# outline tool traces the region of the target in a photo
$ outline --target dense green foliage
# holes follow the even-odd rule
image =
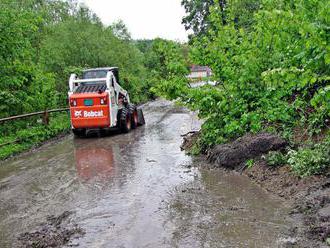
[[[319,144],[316,144],[306,148],[302,147],[297,150],[290,150],[287,155],[288,159],[287,162],[296,173],[301,176],[308,176],[321,173],[325,171],[330,168],[330,141],[329,139]]]
[[[182,0],[182,6],[184,7],[187,14],[188,15],[183,18],[182,22],[187,30],[193,31],[193,34],[198,36],[205,35],[209,30],[214,28],[211,21],[208,17],[210,15],[211,9],[216,4],[220,9],[223,22],[225,25],[226,19],[226,11],[225,9],[227,0],[216,1],[212,0]]]
[[[276,151],[274,152],[269,152],[266,157],[267,164],[271,166],[281,166],[287,164],[289,164],[293,170],[297,174],[302,177],[306,176],[310,176],[316,174],[320,174],[330,169],[330,136],[327,136],[322,142],[314,144],[312,143],[301,145],[297,150],[291,149],[286,153]]]
[[[1,72],[0,77],[1,101],[0,118],[12,115],[44,109],[66,104],[68,76],[70,72],[75,72],[81,68],[109,66],[117,66],[121,68],[123,86],[132,92],[133,101],[147,100],[144,96],[145,91],[144,84],[146,80],[142,54],[129,40],[127,36],[127,30],[123,23],[119,22],[109,27],[104,27],[97,17],[84,7],[80,7],[72,2],[38,0],[16,1],[0,0],[0,64]]]
[[[137,41],[137,46],[144,55],[144,65],[147,69],[148,79],[148,87],[151,89],[149,93],[152,97],[156,94],[167,97],[172,94],[177,94],[177,91],[183,86],[187,84],[187,81],[185,77],[188,73],[188,63],[187,65],[188,50],[187,46],[174,41],[171,41],[158,38],[153,40],[143,40]]]
[[[209,1],[186,0],[182,3],[191,10],[183,22],[189,22],[188,28],[200,25],[191,39],[191,59],[195,64],[208,65],[212,68],[215,80],[220,84],[213,88],[207,86],[201,89],[189,89],[185,84],[177,84],[183,80],[179,75],[170,83],[165,84],[163,92],[167,93],[169,88],[177,90],[167,95],[173,99],[178,98],[194,109],[199,110],[199,116],[206,120],[202,128],[202,135],[199,142],[200,150],[205,150],[212,146],[238,137],[249,132],[256,133],[262,130],[280,133],[294,143],[294,130],[306,130],[310,136],[317,135],[323,130],[329,129],[330,100],[330,48],[329,44],[330,32],[330,1],[300,0],[285,1],[281,0],[271,1],[267,0],[251,1],[240,0],[222,1],[217,0]],[[195,9],[199,9],[198,15],[194,17]],[[208,25],[199,24],[200,19]],[[303,151],[297,150],[298,154]]]
[[[314,144],[310,142],[299,147],[297,150],[291,149],[286,153],[275,151],[270,152],[265,156],[268,166],[281,166],[286,164],[290,165],[293,170],[297,174],[302,177],[309,176],[316,174],[320,174],[330,169],[330,136],[327,136],[322,142]]]
[[[267,164],[271,166],[281,166],[287,163],[287,158],[286,154],[283,153],[279,151],[272,151],[268,153],[266,157]]]
[[[57,114],[51,118],[48,126],[45,126],[40,122],[29,124],[26,129],[21,129],[15,128],[11,134],[7,136],[0,137],[0,144],[4,144],[17,140],[19,141],[14,143],[6,145],[0,148],[0,160],[4,159],[10,156],[26,150],[31,148],[37,146],[43,142],[52,138],[56,137],[60,134],[69,132],[69,121],[68,114],[64,113],[60,114]]]

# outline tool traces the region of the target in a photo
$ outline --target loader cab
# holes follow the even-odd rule
[[[107,85],[104,81],[103,83],[104,87],[97,88],[97,90],[103,90],[103,92],[106,88],[108,91],[111,87],[114,92],[116,99],[117,97],[119,101],[118,105],[124,101],[125,97],[122,93],[121,95],[121,89],[122,89],[119,85],[119,69],[116,67],[110,67],[108,68],[100,68],[84,70],[83,72],[82,79],[87,79],[85,80],[94,79],[102,79],[107,78],[109,71],[114,76],[109,79],[109,85]],[[88,82],[80,84],[83,86],[96,85],[94,84],[100,85],[100,82]]]
[[[114,76],[115,77],[118,84],[119,84],[119,69],[116,67],[109,67],[107,68],[100,68],[84,70],[83,73],[82,79],[91,79],[102,78],[106,78],[108,73],[108,72],[112,72]]]

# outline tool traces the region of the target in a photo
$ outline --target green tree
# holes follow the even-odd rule
[[[258,1],[232,0],[226,1],[225,22],[224,22],[222,9],[217,0],[212,4],[208,3],[208,15],[204,18],[207,22],[206,28],[200,33],[191,38],[191,60],[196,64],[208,65],[212,68],[215,79],[220,83],[216,88],[205,87],[201,89],[187,89],[177,88],[177,95],[170,91],[171,96],[175,95],[194,109],[199,110],[199,115],[205,120],[202,130],[201,143],[204,148],[238,137],[248,132],[258,132],[262,130],[278,131],[290,139],[295,128],[306,129],[312,135],[328,129],[327,122],[330,114],[329,71],[329,11],[330,1],[301,1],[297,0],[289,1],[280,0],[274,1],[263,0]],[[194,19],[189,25],[194,25]]]
[[[128,41],[129,40],[131,40],[131,35],[128,30],[128,29],[125,24],[122,20],[119,20],[115,22],[111,25],[111,28],[115,36],[120,39]]]
[[[180,4],[184,7],[187,14],[183,19],[182,22],[187,30],[193,31],[194,35],[202,35],[206,33],[211,27],[211,23],[209,18],[211,7],[217,4],[220,8],[220,14],[222,18],[222,23],[225,24],[226,22],[226,8],[227,0],[182,0]]]

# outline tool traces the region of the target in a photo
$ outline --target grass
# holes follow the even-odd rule
[[[50,121],[48,127],[42,124],[37,122],[27,128],[22,129],[18,129],[10,135],[6,136],[0,138],[0,145],[8,143],[17,140],[19,141],[17,142],[0,147],[0,160],[3,160],[7,158],[40,145],[46,141],[70,130],[70,121],[67,113],[58,113],[50,116]]]

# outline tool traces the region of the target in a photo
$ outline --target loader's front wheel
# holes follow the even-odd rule
[[[132,126],[131,120],[131,116],[129,111],[127,107],[126,109],[125,107],[121,110],[120,117],[120,128],[122,132],[127,133],[131,130]]]

